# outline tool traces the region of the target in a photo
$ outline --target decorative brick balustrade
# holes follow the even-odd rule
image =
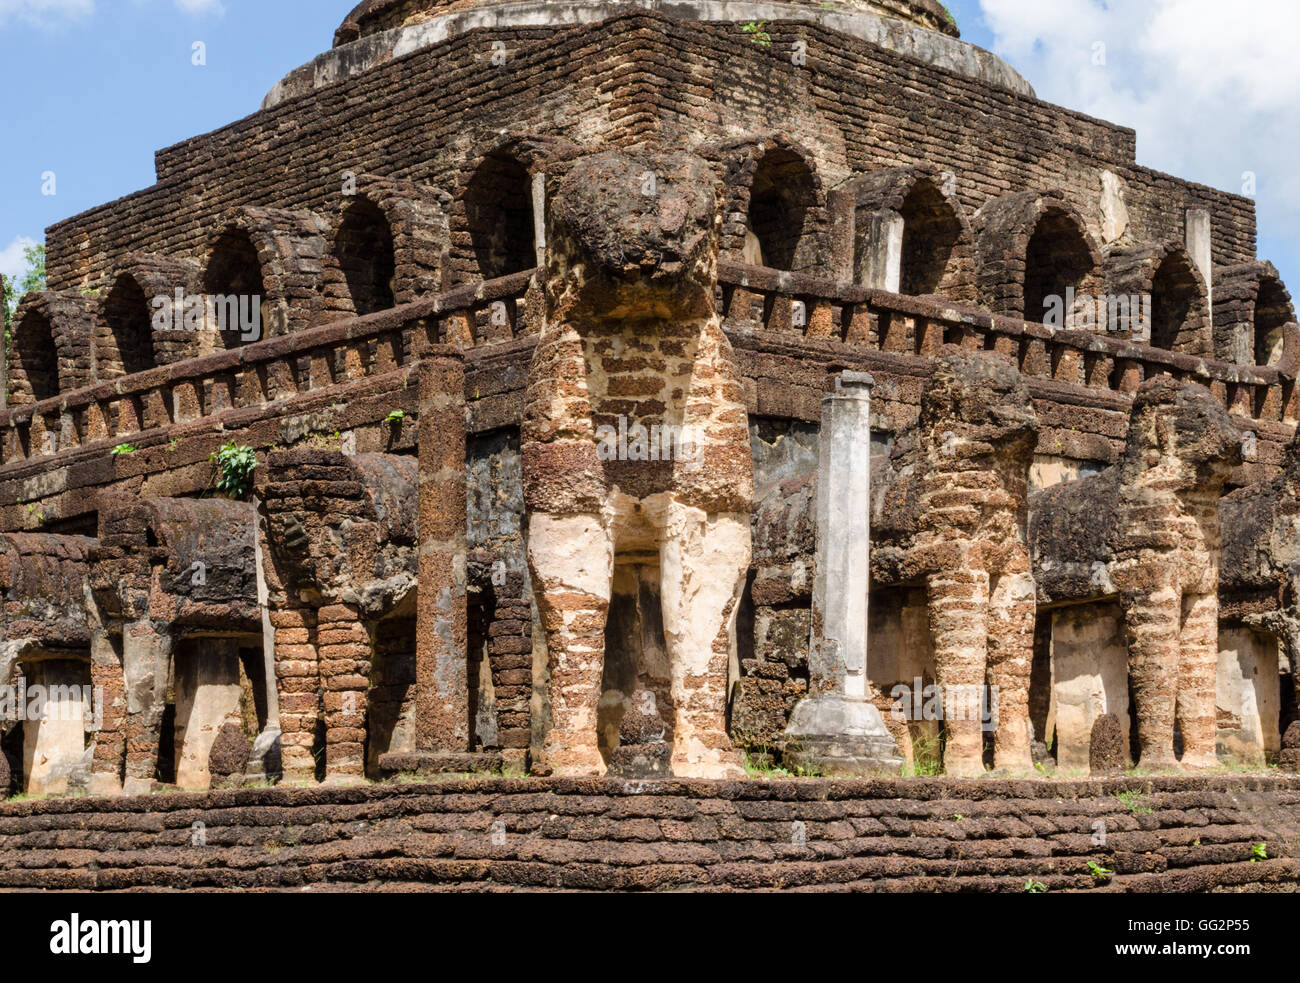
[[[442,343],[464,348],[495,345],[538,332],[539,306],[529,293],[537,270],[529,270],[361,318],[353,318],[73,391],[53,399],[0,412],[0,466],[99,443],[110,447],[142,432],[259,405],[382,374],[415,363],[423,346]],[[719,288],[728,331],[758,330],[813,340],[837,341],[891,354],[930,357],[944,345],[997,352],[1012,358],[1028,377],[1130,395],[1148,378],[1161,373],[1205,385],[1232,412],[1263,422],[1293,425],[1300,417],[1296,380],[1300,364],[1300,328],[1288,325],[1285,353],[1278,367],[1248,367],[1175,353],[1098,334],[1058,330],[928,298],[909,297],[798,274],[724,261],[719,263]]]
[[[1175,353],[1098,334],[1058,330],[969,308],[956,308],[932,299],[909,297],[791,273],[724,261],[718,265],[727,330],[751,328],[812,339],[837,341],[902,355],[933,356],[946,343],[974,351],[991,350],[1011,357],[1026,376],[1132,395],[1144,380],[1160,373],[1205,385],[1230,411],[1261,421],[1293,424],[1300,416],[1295,383],[1300,364],[1300,327],[1288,326],[1286,352],[1279,367],[1248,367]]]

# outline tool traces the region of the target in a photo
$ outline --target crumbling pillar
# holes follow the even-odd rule
[[[318,613],[317,639],[325,725],[326,782],[344,782],[364,779],[366,725],[365,714],[372,659],[372,643],[369,630],[358,609],[350,604],[324,606]]]
[[[123,791],[128,795],[145,795],[151,793],[156,776],[162,722],[166,704],[166,694],[172,649],[172,637],[158,629],[152,621],[142,620],[126,624],[123,633],[123,665],[126,694],[126,774]]]
[[[98,630],[91,640],[91,686],[101,719],[95,742],[90,789],[91,795],[104,796],[120,795],[123,790],[123,779],[126,751],[126,703],[122,659],[108,632]]]
[[[823,399],[817,495],[816,561],[809,660],[809,694],[796,707],[785,735],[787,759],[826,775],[857,775],[883,771],[897,772],[903,764],[896,744],[873,701],[867,668],[870,519],[870,391],[875,381],[866,373],[846,372],[835,379],[835,389]]]
[[[499,765],[500,757],[472,755],[469,688],[466,531],[467,490],[466,475],[465,380],[463,363],[457,358],[436,357],[423,361],[420,372],[418,569],[416,755],[383,755],[380,768],[416,767],[422,770],[471,770]]]
[[[262,630],[263,685],[266,701],[266,725],[254,743],[246,769],[246,777],[272,778],[282,773],[282,751],[279,691],[276,660],[276,628],[272,621],[269,589],[264,562],[264,536],[262,512],[259,502],[254,500],[254,549],[257,598],[261,616]]]
[[[316,613],[306,607],[270,609],[268,615],[274,634],[274,660],[281,738],[281,767],[285,781],[311,781],[315,778],[316,766],[313,750],[320,713],[320,691],[318,657],[315,641]]]

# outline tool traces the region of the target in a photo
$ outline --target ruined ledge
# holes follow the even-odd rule
[[[110,797],[75,796],[0,802],[0,836],[11,832],[5,822],[20,817],[144,812],[169,813],[200,809],[224,809],[272,806],[343,805],[399,799],[474,795],[486,798],[540,793],[555,796],[602,796],[644,798],[705,798],[732,801],[813,802],[855,800],[894,801],[906,812],[909,803],[922,812],[921,804],[957,800],[978,802],[1080,799],[1134,791],[1146,794],[1293,792],[1300,804],[1300,774],[1263,773],[1232,775],[1131,775],[1090,779],[1010,778],[956,779],[940,777],[841,779],[745,779],[741,780],[495,777],[450,776],[440,781],[374,784],[301,786],[282,784],[271,787]]]
[[[0,805],[0,889],[27,891],[653,891],[811,891],[1023,893],[1029,879],[1054,892],[1295,892],[1300,885],[1300,776],[1172,776],[1071,782],[925,779],[843,781],[809,780],[711,782],[550,779],[448,780],[440,783],[253,789],[131,798],[24,801]],[[1113,872],[1102,880],[1093,875],[1090,862]],[[1099,822],[1107,832],[1104,847],[1094,843]],[[1269,859],[1252,862],[1263,843]]]
[[[491,5],[498,0],[362,0],[346,17],[335,34],[335,46],[429,17],[454,11]],[[912,22],[929,29],[940,31],[954,38],[961,38],[960,30],[946,7],[937,0],[836,0],[835,4],[814,0],[780,0],[786,4],[801,4],[848,11],[859,10]]]
[[[323,54],[288,75],[271,89],[261,107],[264,111],[290,99],[472,31],[486,29],[566,27],[595,24],[623,14],[647,10],[686,21],[709,23],[802,22],[820,24],[824,28],[1033,99],[1036,95],[1029,83],[1004,60],[970,43],[894,18],[863,12],[847,12],[766,0],[577,0],[529,0],[525,2],[495,4],[436,15],[426,20],[350,41]]]

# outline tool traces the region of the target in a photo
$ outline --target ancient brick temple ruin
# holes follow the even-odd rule
[[[157,152],[157,184],[48,229],[48,289],[20,301],[0,425],[0,682],[13,688],[0,723],[0,795],[218,789],[264,782],[349,783],[406,773],[497,771],[543,777],[744,778],[744,753],[829,776],[945,770],[951,779],[1049,769],[1086,778],[1103,733],[1125,761],[1159,771],[1298,760],[1282,751],[1300,672],[1299,327],[1278,270],[1257,258],[1254,202],[1138,166],[1133,131],[1041,102],[1012,67],[967,43],[936,0],[521,0],[364,0],[337,30],[334,48],[286,76],[248,118]]]

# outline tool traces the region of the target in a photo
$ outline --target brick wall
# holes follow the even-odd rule
[[[1271,778],[1121,779],[1092,783],[908,781],[647,782],[552,780],[448,781],[440,784],[303,789],[286,788],[101,800],[69,799],[0,804],[0,888],[122,891],[128,889],[407,890],[743,890],[1022,893],[1031,879],[1052,892],[1294,892],[1300,882],[1300,777]],[[1104,881],[1089,873],[1090,861],[1115,873]],[[1256,845],[1263,844],[1269,859],[1252,863]]]
[[[158,152],[158,185],[57,224],[48,231],[50,287],[61,290],[104,284],[130,251],[203,257],[224,211],[245,204],[336,214],[345,171],[416,180],[458,195],[468,178],[463,165],[485,151],[500,131],[547,133],[590,146],[603,141],[632,145],[654,138],[671,147],[719,142],[740,133],[779,134],[811,151],[822,188],[831,189],[854,173],[917,163],[954,174],[957,196],[971,214],[991,198],[1022,188],[1059,188],[1081,210],[1094,234],[1100,229],[1100,170],[1109,168],[1127,182],[1133,237],[1154,242],[1182,238],[1184,207],[1207,207],[1214,214],[1214,263],[1223,267],[1255,259],[1254,203],[1135,166],[1133,131],[1002,90],[807,24],[772,24],[772,47],[757,46],[733,25],[687,24],[650,12],[618,16],[591,28],[475,31]],[[796,68],[787,55],[796,39],[808,43],[808,65]],[[493,41],[504,41],[509,55],[504,69],[491,65]]]

